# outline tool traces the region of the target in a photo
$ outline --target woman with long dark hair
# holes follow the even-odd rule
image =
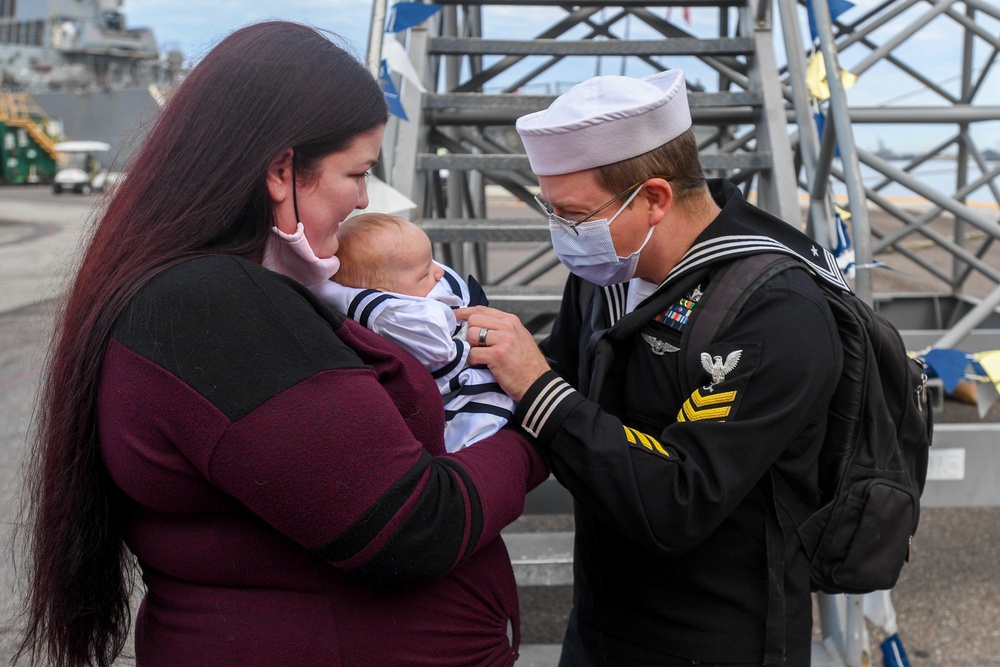
[[[134,624],[137,665],[511,665],[519,642],[516,586],[499,531],[522,512],[524,494],[548,475],[544,463],[520,433],[509,429],[457,454],[444,453],[442,401],[431,377],[414,358],[319,303],[306,287],[336,273],[336,227],[353,209],[368,206],[365,177],[377,160],[387,112],[381,89],[362,64],[314,28],[273,21],[237,30],[208,54],[171,97],[99,220],[59,318],[39,407],[30,468],[27,533],[30,577],[20,655],[53,665],[110,665],[122,650],[129,632],[133,563],[138,563],[146,593]]]

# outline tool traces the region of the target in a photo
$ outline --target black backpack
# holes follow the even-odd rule
[[[919,521],[919,499],[924,487],[932,435],[932,411],[928,400],[923,363],[910,357],[896,328],[851,292],[839,290],[817,278],[837,322],[844,353],[843,374],[830,402],[827,431],[819,460],[821,507],[812,513],[806,509],[780,475],[771,473],[776,506],[791,516],[810,562],[813,589],[829,593],[862,593],[893,588],[909,555],[910,543]],[[787,255],[763,253],[735,259],[709,285],[684,334],[690,340],[708,343],[730,323],[757,288],[777,273],[793,268],[808,269],[803,262]],[[703,372],[697,346],[687,345],[684,367],[691,387]]]
[[[690,386],[702,371],[700,356],[695,350],[708,343],[732,321],[760,285],[782,271],[801,267],[817,279],[835,318],[843,347],[843,372],[830,402],[827,429],[819,458],[820,508],[809,512],[783,478],[774,471],[769,474],[776,512],[783,511],[791,518],[810,562],[812,588],[823,592],[858,594],[893,588],[909,555],[911,541],[919,521],[919,500],[925,484],[933,421],[923,364],[909,356],[896,328],[851,292],[836,288],[809,269],[803,261],[784,254],[760,253],[733,260],[713,278],[684,332],[685,363],[681,364],[682,385]],[[784,537],[776,514],[765,513],[768,572],[768,602],[764,664],[769,667],[785,664]]]

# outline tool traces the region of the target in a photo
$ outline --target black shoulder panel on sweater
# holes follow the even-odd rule
[[[190,260],[169,269],[148,282],[119,317],[112,333],[115,339],[183,380],[232,420],[238,420],[271,397],[324,370],[365,367],[354,351],[341,342],[335,333],[343,319],[312,296],[304,287],[255,263],[232,256],[210,256]]]

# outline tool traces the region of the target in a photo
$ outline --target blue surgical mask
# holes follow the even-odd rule
[[[571,227],[549,216],[549,226],[553,248],[561,261],[570,271],[581,278],[602,286],[607,286],[628,281],[634,277],[640,253],[649,241],[654,228],[651,226],[644,241],[636,251],[625,257],[618,256],[614,246],[609,226],[629,205],[642,189],[641,185],[630,196],[616,213],[609,219],[588,220]]]

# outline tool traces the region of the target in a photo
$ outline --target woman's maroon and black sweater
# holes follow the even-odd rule
[[[98,403],[99,440],[106,467],[127,500],[126,541],[141,565],[147,592],[135,627],[138,665],[511,665],[519,635],[515,581],[499,531],[521,513],[525,493],[547,477],[547,466],[522,435],[510,428],[460,453],[445,454],[443,404],[433,380],[419,362],[380,337],[329,310],[298,284],[239,257],[217,256],[191,260],[166,271],[142,289],[117,321],[103,364]]]

